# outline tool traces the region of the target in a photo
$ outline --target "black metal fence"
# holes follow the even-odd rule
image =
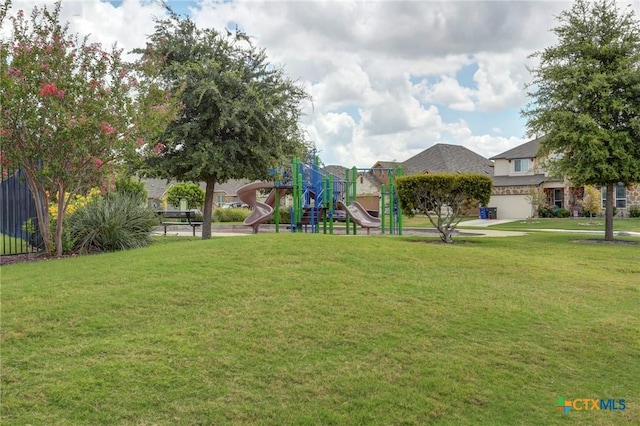
[[[26,181],[26,177],[21,169],[15,170],[9,170],[0,166],[0,255],[7,255],[37,252],[43,249],[43,242],[38,227],[35,201]]]

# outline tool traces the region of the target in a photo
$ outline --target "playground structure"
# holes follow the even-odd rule
[[[402,215],[395,188],[395,178],[401,175],[401,169],[347,169],[345,179],[341,179],[321,168],[319,164],[319,160],[316,156],[312,164],[305,164],[297,160],[293,161],[290,173],[270,170],[275,179],[271,182],[265,181],[257,181],[241,187],[237,193],[240,200],[250,206],[252,213],[245,219],[244,224],[253,228],[253,232],[257,233],[260,225],[274,217],[275,231],[280,232],[280,219],[281,201],[289,192],[294,204],[289,208],[290,218],[289,228],[291,232],[306,232],[319,233],[321,229],[325,233],[334,234],[334,211],[343,210],[346,214],[346,234],[357,234],[357,225],[365,229],[369,235],[371,228],[380,228],[381,234],[385,233],[402,235]],[[379,211],[367,211],[357,200],[357,187],[358,173],[374,172],[385,172],[389,183],[381,185]],[[263,202],[257,200],[256,190],[271,190]]]

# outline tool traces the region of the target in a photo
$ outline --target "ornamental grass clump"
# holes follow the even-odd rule
[[[153,210],[141,203],[138,198],[127,194],[115,193],[96,199],[74,212],[68,219],[71,238],[74,243],[74,250],[83,253],[120,251],[148,245],[154,225],[158,225],[158,220]]]

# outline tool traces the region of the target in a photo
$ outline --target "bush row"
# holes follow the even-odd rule
[[[223,209],[219,208],[214,211],[213,216],[213,220],[217,222],[241,222],[245,220],[249,215],[252,211],[245,209]]]
[[[250,215],[251,211],[246,209],[216,209],[213,214],[213,220],[216,222],[242,222]],[[279,223],[284,224],[290,223],[290,216],[289,209],[283,208],[279,210],[280,219]],[[264,223],[271,224],[276,223],[273,215]]]
[[[283,208],[279,210],[279,223],[282,224],[290,224],[290,212],[288,208]],[[275,222],[275,215],[273,215],[264,223],[270,224],[274,224]]]
[[[538,209],[538,217],[543,218],[551,218],[555,217],[562,218],[570,217],[571,213],[566,209],[562,208],[546,206],[540,206]]]
[[[556,217],[561,218],[570,217],[571,213],[567,209],[554,207],[544,206],[540,206],[538,209],[538,217],[543,218],[551,218]],[[628,214],[630,218],[640,218],[640,206],[630,206],[628,210]],[[582,217],[597,217],[599,214],[592,214],[587,210],[585,208],[582,212]],[[613,213],[616,217],[618,213],[618,208],[614,207]]]

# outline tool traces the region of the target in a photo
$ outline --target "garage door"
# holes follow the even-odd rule
[[[525,195],[493,195],[490,200],[488,207],[497,207],[497,219],[523,219],[531,216],[531,205],[527,200]]]

